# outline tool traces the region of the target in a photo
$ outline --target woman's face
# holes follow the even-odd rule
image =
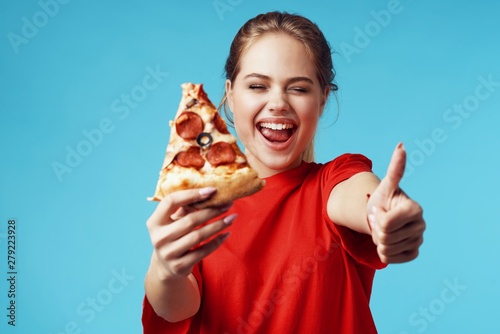
[[[229,106],[232,112],[236,131],[245,148],[245,152],[250,164],[258,172],[260,177],[267,177],[299,166],[302,160],[302,153],[314,136],[319,118],[330,90],[321,88],[313,61],[300,42],[285,34],[268,34],[261,37],[242,55],[239,72],[233,82],[226,81],[226,90]]]

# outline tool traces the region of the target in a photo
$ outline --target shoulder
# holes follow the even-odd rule
[[[321,176],[323,180],[331,185],[331,186],[341,182],[360,172],[372,172],[372,161],[364,155],[356,153],[345,153],[324,164],[320,164],[321,168]]]
[[[353,168],[357,166],[360,167],[365,167],[372,168],[372,161],[363,154],[355,153],[345,153],[324,164],[332,168]]]

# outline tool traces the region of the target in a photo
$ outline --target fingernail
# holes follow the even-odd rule
[[[216,191],[216,188],[212,187],[206,187],[199,190],[199,194],[204,197],[206,197],[212,194]]]
[[[404,145],[401,141],[397,146],[398,149],[404,149]]]
[[[236,218],[239,215],[235,213],[236,214],[232,214],[228,216],[223,219],[224,224],[228,225],[232,224],[232,223]]]

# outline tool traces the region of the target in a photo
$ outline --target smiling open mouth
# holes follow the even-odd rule
[[[285,142],[293,135],[295,128],[294,124],[286,123],[274,123],[264,122],[258,124],[258,128],[263,136],[269,141],[274,142]]]

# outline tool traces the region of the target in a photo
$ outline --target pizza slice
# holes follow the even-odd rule
[[[215,187],[217,191],[214,196],[192,206],[199,208],[222,205],[240,197],[251,195],[263,187],[264,181],[258,177],[257,172],[251,168],[242,152],[237,145],[237,139],[228,131],[226,123],[221,117],[203,89],[202,84],[184,83],[182,87],[182,96],[179,107],[174,120],[170,122],[171,133],[165,157],[154,196],[147,199],[149,200],[160,201],[166,195],[175,191],[194,188]]]

